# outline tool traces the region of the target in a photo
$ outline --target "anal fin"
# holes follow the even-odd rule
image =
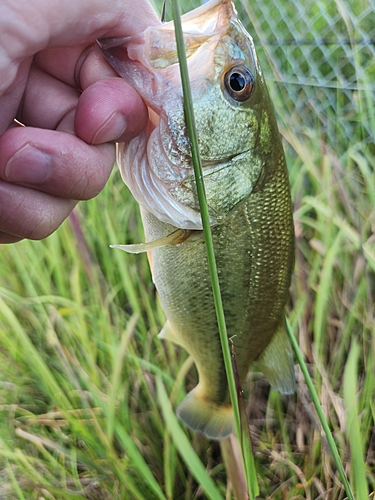
[[[286,329],[285,319],[284,318],[277,331],[266,348],[257,360],[258,367],[266,377],[273,388],[282,394],[291,394],[295,392],[295,377],[292,346],[291,346]]]

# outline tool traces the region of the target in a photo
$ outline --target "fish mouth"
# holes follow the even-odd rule
[[[150,102],[155,102],[155,73],[177,84],[180,80],[180,74],[175,69],[178,57],[175,35],[174,22],[170,21],[157,26],[150,26],[144,31],[133,36],[101,39],[96,42],[107,60],[120,76],[124,78],[137,89],[144,88],[145,92],[144,98]],[[212,0],[183,15],[181,19],[183,27],[185,49],[188,58],[202,57],[201,46],[210,43],[211,50],[205,52],[205,59],[199,64],[190,67],[189,72],[191,81],[201,74],[202,67],[204,67],[204,75],[209,70],[213,75],[214,69],[213,59],[214,48],[228,30],[232,21],[237,18],[234,6],[230,0]]]

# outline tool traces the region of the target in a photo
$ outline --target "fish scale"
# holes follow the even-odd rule
[[[244,382],[252,363],[256,361],[274,388],[285,394],[293,393],[295,384],[292,353],[285,327],[285,308],[294,260],[294,239],[292,210],[286,163],[272,106],[251,38],[239,22],[233,6],[228,0],[213,0],[182,17],[182,25],[187,35],[185,39],[205,186],[212,229],[212,235],[228,336],[235,347],[240,383]],[[149,28],[142,34],[127,39],[101,41],[101,47],[108,60],[120,75],[136,88],[152,111],[147,131],[119,148],[119,164],[123,178],[140,204],[146,239],[146,244],[119,246],[128,252],[148,251],[152,275],[168,321],[158,336],[179,344],[191,354],[196,364],[199,376],[198,384],[179,405],[176,413],[191,429],[202,432],[209,438],[220,439],[231,433],[234,425],[217,323],[202,227],[184,117],[181,86],[176,56],[173,24],[165,23],[161,27]],[[236,87],[231,87],[228,75],[234,76]]]

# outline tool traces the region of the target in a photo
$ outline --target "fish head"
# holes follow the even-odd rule
[[[256,188],[275,137],[273,111],[252,39],[239,21],[233,4],[227,0],[212,0],[206,4],[182,16],[182,23],[198,141],[211,225],[222,223]],[[202,229],[189,137],[186,125],[180,72],[173,22],[168,22],[156,27],[149,27],[142,33],[130,37],[100,40],[99,45],[113,68],[137,90],[149,108],[149,123],[145,131],[128,143],[119,147],[118,162],[124,180],[140,205],[162,221],[184,229]]]

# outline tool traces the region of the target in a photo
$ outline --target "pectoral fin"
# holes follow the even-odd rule
[[[273,388],[283,394],[291,394],[295,392],[295,375],[293,361],[293,354],[291,345],[287,334],[285,320],[283,320],[276,333],[272,338],[270,343],[262,354],[257,360],[258,367],[261,370],[268,380]]]
[[[121,245],[110,245],[111,249],[112,248],[120,249],[128,253],[139,254],[139,253],[148,252],[169,245],[176,245],[181,243],[187,239],[190,236],[191,232],[190,230],[178,229],[177,230],[166,236],[153,241],[148,242],[139,244]]]

